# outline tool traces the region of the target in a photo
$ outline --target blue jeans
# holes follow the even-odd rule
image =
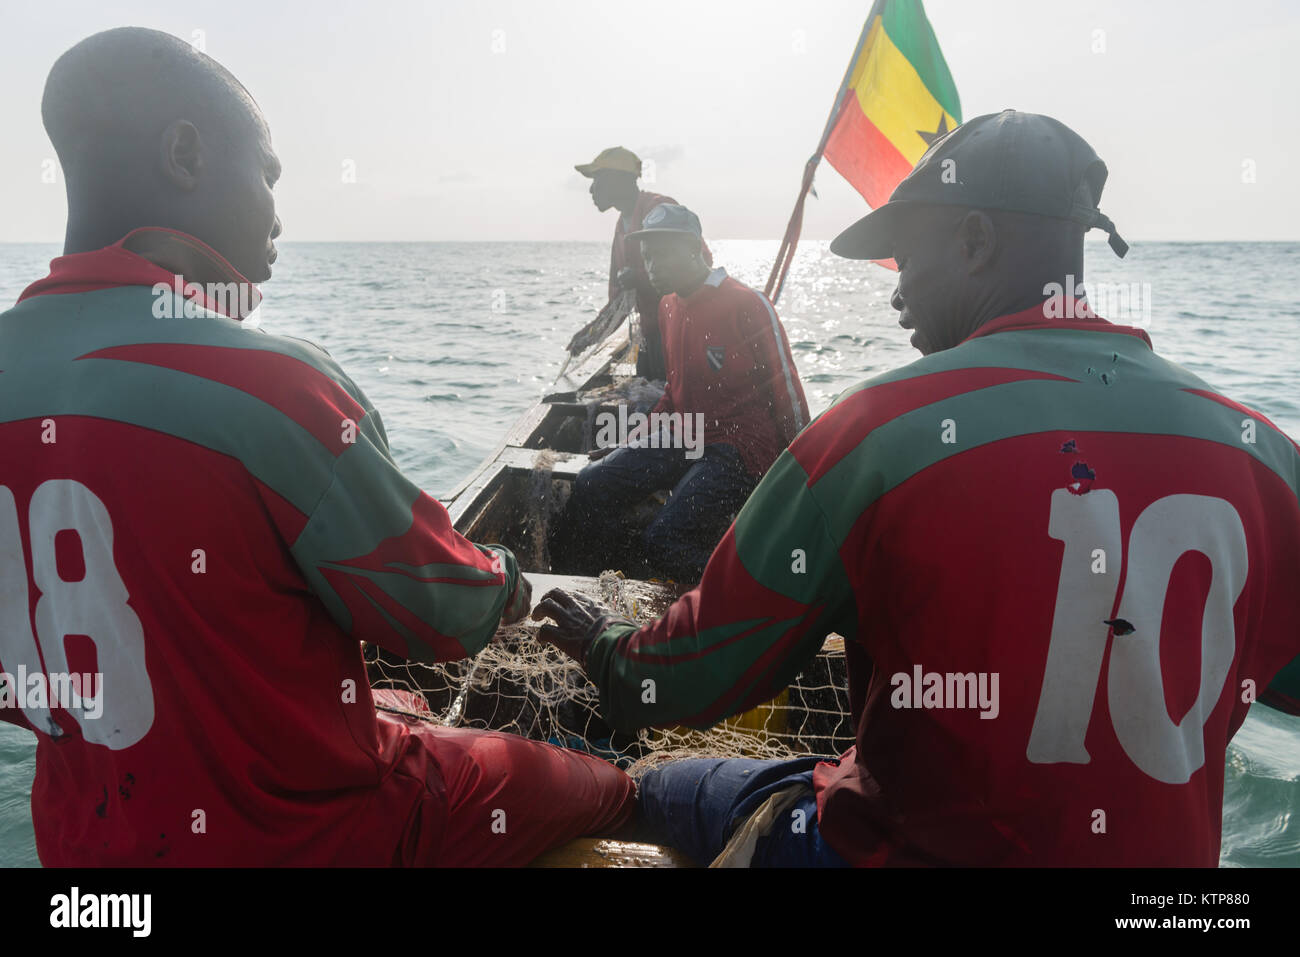
[[[801,831],[779,820],[770,834],[758,841],[751,867],[846,867],[850,865],[821,838],[812,786],[813,767],[827,758],[810,757],[791,760],[723,759],[692,759],[664,762],[645,773],[637,787],[642,824],[656,841],[679,849],[701,864],[709,864],[724,848],[733,831],[776,792],[797,784],[806,784],[809,793],[785,813],[792,824],[797,818],[796,811],[803,811]]]
[[[638,578],[657,573],[683,581],[697,581],[718,542],[758,481],[746,470],[737,451],[728,444],[715,444],[704,447],[700,458],[686,458],[686,449],[621,447],[585,467],[575,479],[560,530],[552,544],[552,553],[578,574],[597,574],[605,568],[618,567]],[[641,548],[628,549],[628,510],[656,490],[671,488],[671,496],[644,531]]]

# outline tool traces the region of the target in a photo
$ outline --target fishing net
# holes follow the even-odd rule
[[[380,706],[416,718],[451,726],[498,730],[589,752],[618,764],[635,778],[659,760],[692,757],[790,758],[809,755],[838,755],[852,745],[855,732],[850,719],[843,642],[836,636],[829,637],[819,654],[778,698],[703,732],[684,728],[643,730],[635,735],[614,733],[600,716],[598,692],[576,663],[536,637],[537,624],[526,620],[500,630],[494,641],[472,659],[435,665],[411,664],[367,648],[372,686],[413,692],[423,699],[419,708]],[[623,579],[608,571],[586,589],[590,595],[641,624],[657,619],[670,595],[666,586]]]
[[[629,290],[620,292],[605,305],[594,319],[572,336],[566,348],[567,356],[557,377],[557,382],[571,366],[577,367],[609,338],[633,312],[636,306],[635,293]]]

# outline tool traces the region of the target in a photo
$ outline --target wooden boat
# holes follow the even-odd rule
[[[614,402],[603,407],[582,401],[583,396],[604,386],[611,387],[635,377],[635,365],[627,361],[632,347],[625,326],[555,383],[551,391],[520,419],[483,463],[443,499],[456,529],[472,541],[499,543],[511,549],[525,572],[565,572],[551,567],[545,546],[548,523],[561,504],[556,498],[557,484],[562,492],[589,460],[587,453],[593,446],[594,418],[600,410],[617,411]]]
[[[597,579],[570,574],[571,568],[554,567],[547,547],[548,533],[562,511],[572,480],[589,463],[598,412],[617,411],[619,387],[635,378],[634,352],[625,326],[559,378],[550,392],[526,412],[476,470],[443,499],[456,530],[472,541],[503,544],[513,552],[532,585],[534,602],[554,586],[589,594],[611,603],[609,574]],[[569,746],[583,747],[624,764],[652,752],[669,738],[678,749],[708,753],[719,732],[655,731],[637,738],[619,737],[600,721],[594,691],[578,706],[579,722],[547,714],[549,705],[533,700],[572,690],[566,682],[587,684],[576,664],[544,686],[491,664],[479,668],[474,660],[431,668],[410,665],[371,648],[371,684],[420,692],[432,713],[445,723],[507,730]],[[757,757],[778,754],[839,754],[852,743],[842,639],[831,635],[819,656],[794,685],[772,702],[729,720],[722,726],[729,748]],[[606,840],[579,842],[538,862],[540,866],[680,866],[684,859],[670,850],[642,844]],[[623,613],[642,621],[652,621],[693,584],[618,578],[614,583]],[[490,647],[538,645],[531,636],[536,626],[526,622],[504,629]]]
[[[501,442],[470,475],[442,499],[457,530],[471,541],[502,544],[511,549],[532,584],[535,602],[553,586],[608,599],[608,592],[596,579],[571,574],[571,568],[553,567],[547,547],[548,531],[561,512],[572,479],[590,462],[588,451],[594,447],[594,420],[599,411],[617,412],[617,387],[635,378],[633,348],[625,325],[558,379],[551,391],[517,421]],[[849,725],[842,639],[832,635],[803,679],[775,701],[729,720],[727,727],[754,732],[756,745],[782,736],[800,739],[800,752],[839,754],[853,742],[853,730]],[[443,679],[437,688],[416,680],[396,680],[404,666],[399,660],[380,655],[371,675],[377,686],[396,685],[423,692],[433,712],[453,722],[473,719],[486,709],[464,708],[464,669],[448,666],[451,680]],[[623,613],[644,621],[653,620],[694,583],[626,579],[618,583]],[[478,687],[474,693],[492,694],[491,688]],[[459,696],[462,707],[450,714]]]

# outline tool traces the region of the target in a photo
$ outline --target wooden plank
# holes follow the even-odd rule
[[[451,504],[464,497],[466,492],[472,487],[482,485],[484,476],[495,468],[498,457],[507,445],[503,442],[486,458],[460,483],[439,500],[449,509]]]
[[[503,450],[497,460],[501,465],[531,473],[537,466],[539,457],[544,454],[550,457],[549,467],[554,477],[574,478],[591,460],[586,453],[559,453],[546,449],[531,449],[511,447]]]
[[[533,588],[533,607],[545,592],[557,587],[572,592],[576,591],[592,595],[596,594],[596,579],[591,577],[560,574],[552,574],[534,573],[528,572],[526,576]]]
[[[496,480],[505,470],[506,466],[494,459],[472,475],[462,487],[447,500],[443,502],[454,527],[463,534],[466,530],[460,526],[466,515],[475,511],[480,497],[490,489]]]
[[[535,406],[521,417],[508,433],[502,448],[523,447],[543,423],[550,409],[549,405],[544,402]]]
[[[572,480],[591,461],[587,453],[557,453],[544,449],[528,449],[511,446],[500,449],[494,459],[477,472],[442,504],[448,509],[454,528],[464,533],[462,522],[469,516],[477,513],[484,496],[492,494],[498,479],[508,470],[531,472],[537,467],[538,457],[544,454],[551,457],[549,467],[553,477]]]

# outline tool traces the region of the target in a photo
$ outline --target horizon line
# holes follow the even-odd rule
[[[526,243],[536,244],[561,243],[587,243],[608,245],[608,239],[530,239],[506,238],[502,239],[301,239],[277,240],[277,244],[302,245],[351,244],[355,245],[404,244],[414,245],[447,244],[485,244]],[[1300,244],[1300,237],[1288,239],[1164,239],[1156,238],[1128,239],[1130,245],[1154,243],[1171,244],[1216,244],[1227,243],[1250,244]],[[62,240],[0,240],[0,246],[39,245],[61,245]],[[750,237],[734,238],[710,237],[711,242],[781,242],[781,237],[754,238]],[[1102,237],[1086,237],[1085,244],[1107,245],[1107,240]],[[801,242],[830,243],[834,237],[823,239],[802,237]]]

